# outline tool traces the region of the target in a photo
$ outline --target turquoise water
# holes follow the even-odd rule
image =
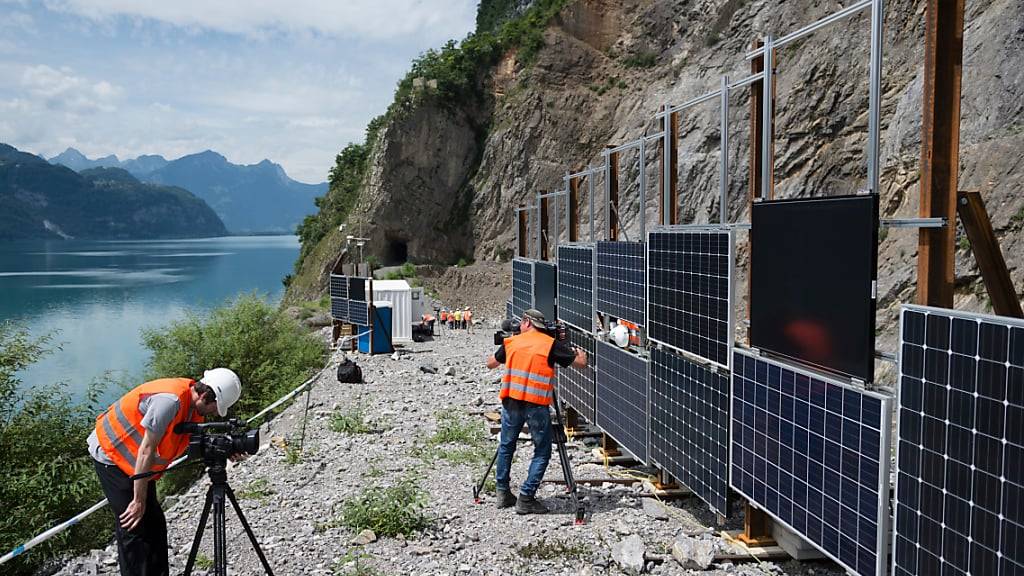
[[[61,348],[20,374],[25,386],[64,381],[79,398],[89,382],[110,372],[117,378],[137,379],[143,374],[149,355],[141,340],[141,330],[185,317],[188,312],[203,312],[240,293],[254,291],[278,302],[283,294],[282,278],[291,271],[300,248],[296,236],[266,236],[262,237],[230,237],[194,240],[130,241],[24,241],[0,243],[0,320],[14,320],[26,326],[35,335],[54,333],[53,343]]]

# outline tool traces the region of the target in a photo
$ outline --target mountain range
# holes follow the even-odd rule
[[[80,173],[4,144],[0,144],[0,239],[47,238],[136,239],[209,237],[226,235],[228,231],[222,221],[207,203],[183,188],[142,182],[124,169],[100,167],[84,169]]]
[[[292,233],[305,216],[316,212],[314,199],[327,193],[327,183],[307,184],[290,179],[281,166],[268,160],[251,165],[240,165],[229,162],[223,155],[210,150],[169,160],[159,155],[143,155],[136,158],[121,160],[114,154],[91,160],[74,148],[69,148],[62,153],[49,159],[50,163],[62,165],[77,171],[95,168],[119,168],[129,172],[141,181],[185,188],[208,203],[217,213],[232,234],[262,233]]]

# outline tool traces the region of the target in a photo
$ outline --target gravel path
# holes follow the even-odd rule
[[[498,371],[486,371],[482,362],[493,349],[490,330],[449,333],[437,341],[404,346],[397,357],[352,355],[363,369],[366,384],[338,384],[333,371],[342,353],[336,352],[314,386],[301,456],[297,449],[305,405],[304,396],[261,431],[261,452],[229,469],[229,480],[277,575],[414,574],[502,575],[507,574],[619,574],[625,571],[611,550],[636,535],[642,543],[642,571],[658,574],[792,574],[844,574],[836,565],[826,562],[713,564],[706,570],[687,570],[671,556],[672,543],[679,535],[715,548],[727,546],[716,534],[714,518],[695,497],[672,502],[666,507],[643,494],[640,485],[607,484],[582,488],[593,515],[585,526],[573,526],[570,504],[557,484],[545,483],[537,495],[555,512],[545,516],[516,516],[512,510],[496,510],[492,496],[474,505],[471,489],[487,462],[454,463],[442,457],[465,453],[490,456],[497,440],[484,432],[484,411],[496,409]],[[406,537],[380,537],[364,546],[351,543],[357,534],[339,521],[343,502],[372,487],[389,486],[405,478],[415,479],[428,497],[424,512],[432,519],[430,528]],[[209,481],[205,479],[165,505],[170,531],[172,573],[182,573]],[[263,574],[233,511],[228,511],[229,570],[233,574]],[[454,443],[423,450],[436,429],[439,412],[467,424],[481,436],[475,448]],[[116,574],[116,561],[112,546],[69,562],[59,574]],[[611,471],[591,462],[590,446],[576,440],[570,444],[576,478],[605,478]],[[350,413],[362,406],[372,433],[350,434],[333,431],[330,425],[333,415]],[[523,440],[513,470],[513,486],[524,479],[532,447]],[[207,529],[201,556],[212,558],[212,532]],[[548,468],[548,480],[561,477],[557,457]],[[739,528],[735,519],[725,528]]]

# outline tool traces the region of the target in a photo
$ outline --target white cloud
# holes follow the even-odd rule
[[[28,95],[45,103],[48,108],[75,113],[85,113],[114,110],[113,101],[121,92],[120,88],[106,81],[93,82],[76,75],[67,67],[56,69],[46,65],[27,66],[22,73],[21,84]]]
[[[475,0],[279,0],[184,0],[162,1],[114,0],[47,0],[45,5],[52,10],[64,11],[97,21],[114,17],[144,18],[180,27],[193,27],[232,34],[239,34],[261,38],[272,32],[299,33],[309,31],[325,35],[374,39],[393,39],[424,33],[441,38],[464,35],[475,14]]]

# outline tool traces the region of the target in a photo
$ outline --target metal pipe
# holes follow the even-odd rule
[[[595,242],[595,217],[596,219],[595,210],[595,190],[593,174],[597,173],[592,171],[587,179],[588,183],[589,212],[590,220],[590,227],[589,234],[590,242]],[[594,170],[589,165],[588,167],[588,171]]]
[[[620,152],[634,148],[639,146],[642,141],[643,141],[643,137],[636,140],[628,142],[612,148],[605,148],[601,153],[607,157],[610,154]]]
[[[611,221],[610,208],[610,176],[611,172],[610,167],[610,157],[605,153],[605,165],[604,170],[605,174],[604,183],[604,206],[603,210],[604,216],[604,240],[610,240],[610,225]]]
[[[647,135],[644,136],[644,140],[648,142],[655,140],[659,138],[663,137],[664,133],[663,130],[662,132],[658,132],[653,134]]]
[[[766,35],[764,39],[763,56],[764,60],[763,73],[762,136],[762,185],[759,198],[765,199],[769,198],[772,181],[771,172],[773,164],[772,143],[772,123],[774,103],[772,97],[773,92],[772,85],[774,70],[774,47],[771,35]]]
[[[781,47],[838,21],[855,14],[877,2],[880,4],[880,0],[861,0],[861,1],[815,22],[805,27],[785,35],[774,42],[774,47]],[[749,60],[763,55],[768,47],[766,43],[764,48],[754,50],[746,53],[745,58]]]
[[[946,218],[940,217],[932,218],[915,218],[893,219],[883,219],[879,221],[879,225],[883,227],[894,228],[942,228],[946,226]]]
[[[743,79],[735,82],[729,85],[729,89],[731,90],[747,86],[756,82],[762,79],[762,74],[759,73],[750,75]]]
[[[645,155],[646,147],[646,139],[641,137],[639,148],[639,230],[641,242],[646,238],[646,209],[646,159]]]
[[[880,185],[879,160],[880,152],[879,139],[881,78],[883,51],[884,17],[884,6],[882,0],[871,0],[871,35],[869,81],[869,123],[867,161],[867,176],[869,191],[875,194],[880,194]]]
[[[721,112],[720,125],[720,175],[719,224],[725,224],[728,218],[729,160],[728,124],[729,106],[729,81],[728,76],[722,76],[721,80],[720,99]]]
[[[536,217],[536,242],[535,246],[536,250],[536,259],[540,259],[542,255],[542,244],[543,224],[541,221],[541,192],[537,192]]]
[[[661,219],[661,224],[666,225],[670,223],[671,217],[671,210],[670,199],[672,196],[671,184],[672,186],[672,164],[671,160],[672,156],[672,130],[671,128],[672,116],[667,114],[662,117],[663,123],[663,172],[662,176],[663,180],[661,204],[662,202]],[[663,109],[668,110],[670,106],[667,102]]]

